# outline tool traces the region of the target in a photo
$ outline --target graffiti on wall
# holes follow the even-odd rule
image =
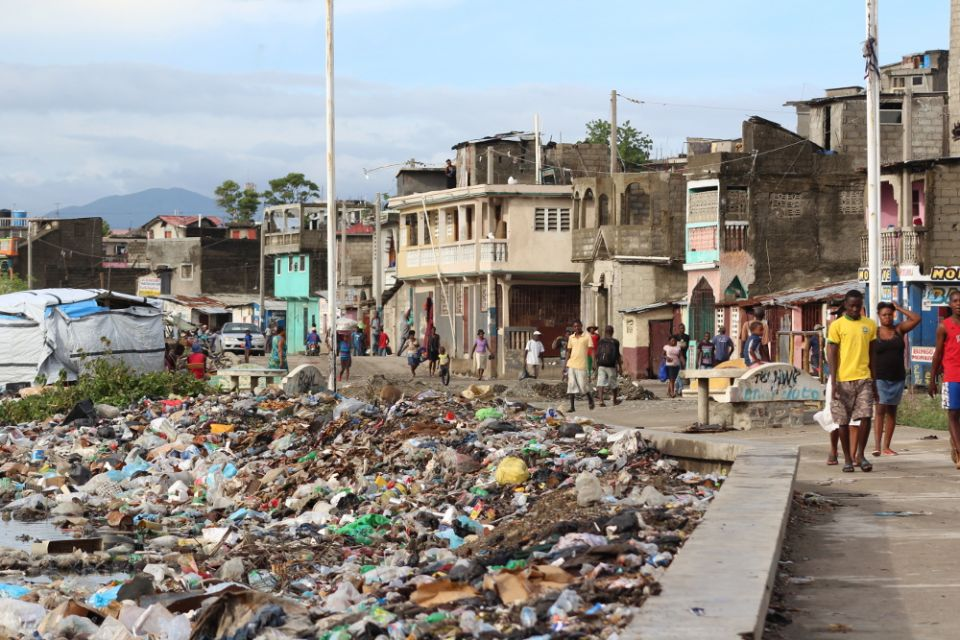
[[[757,367],[737,379],[730,391],[731,402],[819,401],[824,400],[824,387],[819,381],[795,367],[785,364],[771,363]]]

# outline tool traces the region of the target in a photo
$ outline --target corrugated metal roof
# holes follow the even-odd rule
[[[646,305],[622,309],[618,312],[627,314],[640,313],[657,309],[669,306],[679,306],[679,302],[659,302]]]
[[[796,306],[812,302],[824,302],[842,299],[848,291],[853,290],[865,291],[864,284],[855,279],[825,284],[817,287],[794,289],[755,296],[742,300],[737,301],[736,305],[742,307],[759,305],[766,306]]]

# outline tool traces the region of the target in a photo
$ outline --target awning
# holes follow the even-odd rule
[[[204,306],[193,308],[200,313],[208,315],[213,315],[232,314],[232,311],[224,307]]]

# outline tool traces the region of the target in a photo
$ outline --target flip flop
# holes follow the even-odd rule
[[[851,463],[845,463],[842,469],[842,472],[849,473],[853,473],[855,469],[854,465]]]
[[[873,469],[873,464],[868,461],[864,458],[862,458],[859,464],[860,468],[863,472],[871,472]]]
[[[881,451],[879,450],[874,450],[872,453],[873,456],[878,457],[881,455]]]
[[[885,449],[882,451],[882,455],[887,456],[893,456],[900,455],[895,451],[891,449]]]
[[[834,466],[839,464],[838,459],[839,458],[835,455],[831,456],[828,456],[826,463],[829,466]]]

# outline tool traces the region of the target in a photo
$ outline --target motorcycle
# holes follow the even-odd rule
[[[319,343],[307,343],[306,348],[306,356],[320,356],[320,347]]]

